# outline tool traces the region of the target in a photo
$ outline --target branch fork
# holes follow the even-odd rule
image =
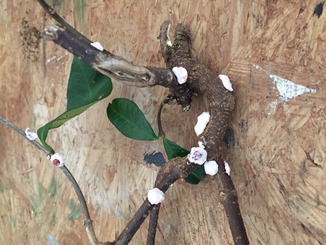
[[[130,62],[105,50],[99,49],[88,39],[78,32],[61,18],[44,0],[38,0],[47,13],[51,15],[60,25],[47,27],[44,34],[44,39],[52,41],[75,55],[105,75],[113,77],[117,80],[134,86],[141,87],[160,85],[170,89],[170,95],[166,101],[174,99],[186,110],[190,109],[191,97],[196,94],[203,94],[208,102],[210,116],[210,122],[200,137],[201,141],[205,142],[205,148],[209,159],[217,159],[219,169],[218,178],[222,185],[224,194],[222,202],[226,211],[231,231],[235,244],[249,244],[237,199],[237,195],[231,177],[225,173],[224,162],[222,156],[223,145],[222,140],[229,123],[229,118],[234,106],[234,93],[224,87],[221,78],[205,66],[200,64],[191,57],[191,36],[188,28],[180,24],[176,28],[173,44],[169,36],[170,22],[164,22],[161,27],[159,36],[161,52],[164,58],[167,68],[159,68],[134,65]],[[84,216],[84,223],[89,240],[93,244],[128,244],[149,213],[152,214],[147,244],[154,244],[159,209],[160,205],[153,205],[146,199],[126,227],[115,241],[102,243],[96,237],[84,197],[73,176],[64,165],[59,167],[72,183],[83,208]],[[189,175],[197,165],[189,163],[187,157],[173,159],[160,169],[154,186],[165,193],[174,182]],[[187,72],[188,78],[186,83],[179,84],[176,77],[172,71],[173,67],[183,67]],[[1,120],[6,125],[10,125],[7,121]],[[42,150],[38,145],[33,141],[32,143]],[[159,132],[164,133],[161,127]]]

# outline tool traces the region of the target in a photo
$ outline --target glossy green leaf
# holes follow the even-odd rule
[[[102,74],[93,69],[93,68],[83,61],[75,57],[72,64],[68,83],[67,96],[67,111],[84,106],[91,103],[96,102],[106,97],[111,93],[112,89],[112,83],[110,79]]]
[[[198,165],[196,169],[194,170],[184,179],[187,183],[196,185],[197,184],[203,179],[206,175],[204,168],[204,165]]]
[[[89,65],[75,57],[71,67],[71,71],[68,83],[67,96],[67,111],[62,114],[39,129],[38,129],[37,133],[41,142],[48,151],[53,152],[53,150],[46,142],[49,130],[60,127],[63,124],[69,120],[80,114],[97,102],[106,97],[111,93],[112,89],[111,79],[99,73],[90,67]]]
[[[166,138],[163,139],[163,143],[168,159],[170,160],[177,157],[183,157],[188,155],[189,153],[189,151],[183,148],[177,144],[171,141]]]
[[[176,157],[183,157],[190,153],[189,152],[189,151],[183,148],[177,144],[171,141],[166,138],[163,139],[163,144],[167,155],[169,160],[170,160]],[[188,175],[185,179],[186,182],[192,184],[196,185],[197,184],[204,178],[206,174],[204,170],[204,166],[202,165],[198,165],[198,167]]]
[[[158,139],[151,126],[147,120],[142,112],[134,102],[124,98],[115,99],[108,105],[107,112],[108,117],[112,124],[126,137],[139,140],[150,141]]]

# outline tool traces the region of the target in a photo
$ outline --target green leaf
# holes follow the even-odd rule
[[[134,102],[124,98],[115,99],[108,105],[107,112],[108,117],[112,124],[126,137],[138,140],[150,141],[158,139],[152,128],[150,124],[147,120],[142,112]]]
[[[189,152],[189,151],[183,148],[177,144],[171,141],[166,138],[163,139],[163,144],[167,155],[169,160],[170,160],[176,157],[183,157],[190,153]],[[200,165],[186,177],[185,180],[187,183],[196,185],[197,184],[204,178],[206,174],[204,170],[204,165]]]
[[[205,170],[204,169],[204,165],[198,165],[196,169],[194,170],[184,179],[187,183],[196,185],[197,184],[206,176]]]
[[[68,81],[67,98],[67,111],[81,107],[91,103],[96,102],[106,97],[111,93],[112,89],[112,83],[110,79],[102,74],[93,69],[93,68],[83,61],[75,57],[74,58],[71,68],[70,76]]]
[[[171,141],[166,138],[163,139],[163,143],[168,159],[170,160],[177,157],[183,157],[189,154],[189,151],[183,148],[177,144]]]
[[[112,90],[112,84],[111,79],[99,73],[89,66],[89,65],[75,57],[72,64],[70,75],[68,83],[67,96],[67,111],[62,114],[39,129],[38,129],[37,133],[41,142],[48,151],[53,152],[53,150],[46,142],[49,130],[60,127],[63,124],[69,120],[80,114],[97,102],[108,96]]]

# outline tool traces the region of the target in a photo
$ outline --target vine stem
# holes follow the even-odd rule
[[[103,244],[97,240],[91,218],[90,217],[86,201],[82,192],[79,185],[78,184],[73,175],[70,171],[66,166],[66,165],[61,166],[63,167],[59,167],[71,184],[77,196],[81,206],[81,210],[84,216],[84,225],[89,239],[92,245],[96,245]],[[52,154],[44,147],[38,142],[34,140],[29,140],[24,131],[12,123],[8,120],[1,116],[0,117],[0,122],[11,129],[16,133],[20,135],[29,142],[40,151],[44,153],[47,157],[48,159]]]
[[[50,152],[39,143],[36,141],[32,141],[28,139],[24,131],[16,126],[6,119],[1,116],[0,117],[0,122],[4,125],[8,127],[18,134],[25,138],[28,141],[33,145],[39,150],[47,155],[47,156],[50,155]]]

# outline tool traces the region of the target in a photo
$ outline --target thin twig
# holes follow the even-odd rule
[[[83,194],[77,182],[72,174],[69,170],[64,164],[60,169],[71,183],[81,205],[81,210],[84,216],[84,225],[91,243],[94,245],[100,244],[97,239],[95,235],[94,229],[92,224],[92,220],[91,220],[86,202]],[[0,117],[0,122],[6,126],[7,126],[15,132],[22,136],[29,142],[48,157],[50,157],[51,153],[44,147],[38,142],[34,140],[29,140],[24,131],[19,128],[6,119],[1,116]]]
[[[225,168],[224,160],[220,159],[219,158],[218,163],[219,169],[218,176],[221,183],[223,189],[220,193],[221,201],[224,207],[229,224],[229,225],[235,245],[248,245],[249,241],[247,235],[241,212],[238,201],[237,193],[232,180],[230,176],[226,173]]]
[[[60,166],[60,168],[67,178],[71,183],[80,203],[82,212],[84,216],[84,225],[89,239],[92,245],[96,245],[100,243],[99,242],[95,234],[95,232],[92,223],[91,217],[90,217],[86,201],[82,192],[77,182],[72,174],[69,170],[64,164],[61,168]]]
[[[22,130],[10,122],[6,119],[1,116],[0,117],[0,122],[6,126],[7,126],[17,133],[22,136],[39,150],[44,153],[48,156],[50,153],[45,147],[36,141],[33,141],[29,140],[25,133],[26,132]]]
[[[161,204],[159,204],[152,207],[154,208],[150,211],[150,214],[148,228],[147,245],[154,245],[155,243],[155,239],[157,230],[159,214]],[[157,177],[155,182],[155,186],[158,186],[160,181],[161,181],[165,178],[166,174],[164,170],[164,168],[162,168]],[[168,96],[163,101],[160,106],[160,110],[162,110],[163,106],[167,103],[172,100],[172,97]],[[159,122],[159,129],[161,126],[161,130],[163,133],[164,134],[162,127]],[[159,112],[158,118],[161,119],[161,112]]]
[[[150,214],[148,228],[147,245],[155,245],[155,240],[158,223],[159,213],[161,204],[157,204],[159,205],[154,206],[152,210],[151,209]]]
[[[161,118],[163,107],[174,99],[172,95],[171,94],[167,96],[166,96],[162,102],[161,103],[159,107],[159,109],[157,115],[158,131],[159,129],[158,136],[159,137],[164,137],[165,135],[165,133],[162,126],[162,122]]]
[[[169,189],[172,184],[178,180],[187,176],[196,168],[196,164],[187,164],[187,157],[179,158],[175,158],[165,164],[160,170],[157,176],[155,187],[159,189],[165,193]],[[113,244],[118,245],[124,245],[129,243],[132,238],[151,211],[156,205],[151,205],[147,199],[146,199],[122,232],[117,239]]]
[[[59,24],[63,27],[67,29],[71,32],[75,34],[75,36],[86,41],[90,41],[90,40],[79,32],[68,23],[51,7],[43,0],[37,0],[39,3],[48,14]]]

